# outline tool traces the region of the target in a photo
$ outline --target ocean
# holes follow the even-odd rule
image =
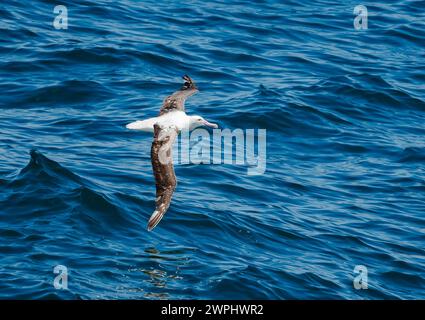
[[[231,1],[39,0],[20,1],[4,0],[0,7],[0,275],[0,299],[425,299],[425,1],[412,0],[372,1]],[[183,74],[191,75],[200,91],[186,102],[187,114],[198,114],[228,130],[265,132],[265,169],[249,175],[250,163],[174,163],[178,183],[169,211],[152,233],[146,230],[147,221],[155,208],[155,184],[150,159],[152,134],[127,130],[126,123],[157,116],[164,98],[181,87]]]

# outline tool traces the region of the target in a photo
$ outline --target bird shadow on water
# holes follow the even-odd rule
[[[130,287],[121,287],[119,291],[125,291],[126,293],[137,292],[141,293],[144,298],[153,299],[169,299],[174,292],[176,288],[181,287],[185,281],[182,270],[189,260],[184,249],[160,250],[153,246],[149,246],[144,249],[144,252],[140,261],[140,265],[128,268],[128,277],[132,278]],[[139,260],[140,257],[134,257]],[[136,285],[138,283],[141,285]]]

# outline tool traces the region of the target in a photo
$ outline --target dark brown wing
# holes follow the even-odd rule
[[[172,146],[178,134],[178,130],[175,126],[165,127],[161,127],[157,124],[154,124],[154,138],[151,149],[151,159],[156,185],[156,208],[148,223],[148,230],[151,231],[159,223],[169,207],[173,193],[177,183],[174,171],[172,159]]]
[[[188,76],[184,74],[183,78],[185,82],[182,88],[166,98],[165,99],[159,113],[160,116],[168,112],[178,110],[185,111],[184,105],[186,99],[197,92],[199,92],[195,84],[192,79]]]

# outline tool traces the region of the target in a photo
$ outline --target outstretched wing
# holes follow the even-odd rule
[[[175,126],[161,127],[156,123],[154,126],[154,138],[151,149],[151,159],[156,185],[156,208],[148,223],[148,230],[151,231],[160,222],[170,205],[171,199],[177,183],[174,171],[172,159],[172,146],[178,134],[178,130]]]
[[[164,99],[163,105],[160,110],[159,116],[171,111],[179,110],[181,111],[185,111],[184,105],[187,98],[198,92],[198,90],[195,84],[192,79],[188,76],[184,74],[183,78],[185,82],[181,89]]]

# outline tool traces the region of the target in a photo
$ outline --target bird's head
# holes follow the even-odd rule
[[[190,129],[192,130],[198,127],[205,126],[213,128],[218,128],[218,125],[213,123],[211,123],[204,119],[203,117],[195,115],[190,117]]]

